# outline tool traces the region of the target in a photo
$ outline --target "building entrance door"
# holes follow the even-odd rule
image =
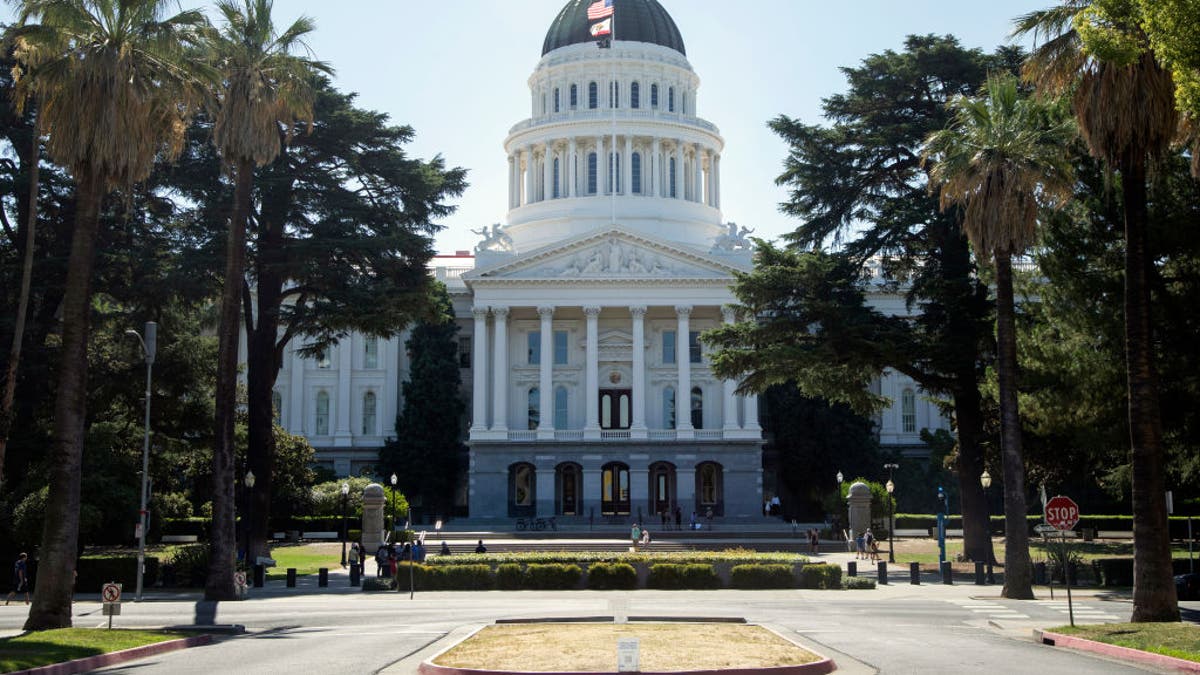
[[[671,513],[673,506],[673,500],[675,493],[675,482],[674,467],[667,463],[661,462],[652,464],[649,471],[651,506],[655,514]]]

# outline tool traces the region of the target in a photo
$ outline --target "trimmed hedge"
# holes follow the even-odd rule
[[[633,566],[626,563],[596,563],[588,567],[587,582],[588,588],[594,590],[631,590],[637,588],[637,574]]]
[[[520,565],[513,563],[508,563],[497,566],[495,573],[496,587],[501,590],[518,590],[522,588],[524,583],[524,575]]]
[[[389,591],[394,590],[394,586],[390,578],[384,578],[368,577],[362,579],[362,591]]]
[[[802,566],[800,584],[802,588],[811,589],[837,589],[842,587],[841,580],[842,571],[840,566],[822,563]]]
[[[495,587],[496,579],[489,565],[475,564],[477,565],[463,565],[440,568],[428,567],[429,571],[436,574],[439,590],[490,590]]]
[[[782,589],[795,587],[795,579],[790,566],[778,564],[749,564],[734,566],[731,571],[731,587],[741,589]]]
[[[783,552],[767,553],[739,549],[722,551],[692,551],[656,553],[576,552],[557,552],[545,551],[475,554],[467,556],[438,556],[427,561],[431,566],[438,566],[480,563],[494,565],[509,563],[524,564],[591,564],[605,562],[619,562],[634,565],[663,563],[686,564],[764,564],[769,563],[791,565],[808,562],[808,558],[800,554]]]
[[[667,563],[651,565],[648,576],[647,588],[670,590],[680,590],[685,589],[704,590],[720,588],[721,582],[712,565],[702,564],[676,564]]]
[[[576,588],[582,577],[582,569],[576,564],[531,564],[526,567],[524,575],[524,587],[533,590],[566,590]]]
[[[136,589],[137,563],[137,556],[124,556],[122,557],[83,557],[78,562],[75,586],[77,592],[90,594],[94,593],[99,594],[103,585],[109,582],[121,583],[127,593]],[[144,587],[155,586],[159,577],[160,560],[156,557],[146,556],[145,561],[145,572],[143,580]]]
[[[849,590],[874,590],[876,587],[876,581],[872,579],[861,577],[848,577],[843,582],[842,588]]]

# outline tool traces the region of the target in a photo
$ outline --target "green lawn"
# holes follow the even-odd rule
[[[1086,562],[1098,558],[1133,557],[1133,546],[1131,541],[1118,541],[1110,540],[1086,542],[1077,539],[1069,540],[1067,545],[1070,551],[1081,556]],[[896,541],[896,552],[895,556],[897,564],[906,564],[910,562],[918,562],[924,565],[935,565],[938,560],[938,549],[936,539],[924,538],[905,538]],[[1039,536],[1030,540],[1030,554],[1033,561],[1047,560],[1049,547],[1058,548],[1061,544],[1056,540],[1048,546]],[[954,560],[956,555],[963,551],[963,543],[961,539],[946,540],[946,554],[948,560]],[[1002,563],[1004,559],[1005,547],[1003,538],[998,537],[993,539],[994,552],[996,559]],[[1172,551],[1175,558],[1186,558],[1188,553],[1186,544],[1173,544]],[[886,555],[887,541],[880,541],[881,554]]]
[[[1177,623],[1122,623],[1071,627],[1067,626],[1049,629],[1053,632],[1079,637],[1090,640],[1164,655],[1196,662],[1200,662],[1200,628],[1193,624]]]
[[[70,628],[30,633],[14,637],[0,639],[0,672],[12,672],[126,649],[159,642],[187,637],[183,634],[158,631],[120,630]]]
[[[331,569],[340,568],[341,554],[341,543],[311,543],[299,545],[277,545],[272,550],[272,557],[276,560],[277,566],[270,569],[267,578],[272,581],[286,578],[286,569],[295,567],[298,576],[317,574],[319,568],[324,567]]]

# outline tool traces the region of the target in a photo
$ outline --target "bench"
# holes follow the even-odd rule
[[[338,540],[340,537],[340,533],[332,531],[327,531],[307,532],[307,531],[303,533],[303,539],[316,540]]]
[[[163,544],[172,543],[198,543],[198,535],[163,535],[160,540]]]

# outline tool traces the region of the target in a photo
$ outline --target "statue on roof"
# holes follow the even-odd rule
[[[475,252],[478,253],[487,251],[502,252],[512,252],[514,249],[514,244],[510,236],[503,232],[502,227],[498,222],[489,228],[485,226],[482,228],[469,230],[474,234],[478,235],[483,238],[475,247]]]
[[[749,235],[754,232],[753,228],[743,226],[740,228],[734,221],[724,224],[728,231],[717,236],[714,240],[714,244],[711,253],[730,253],[751,251],[753,244],[749,239]]]

